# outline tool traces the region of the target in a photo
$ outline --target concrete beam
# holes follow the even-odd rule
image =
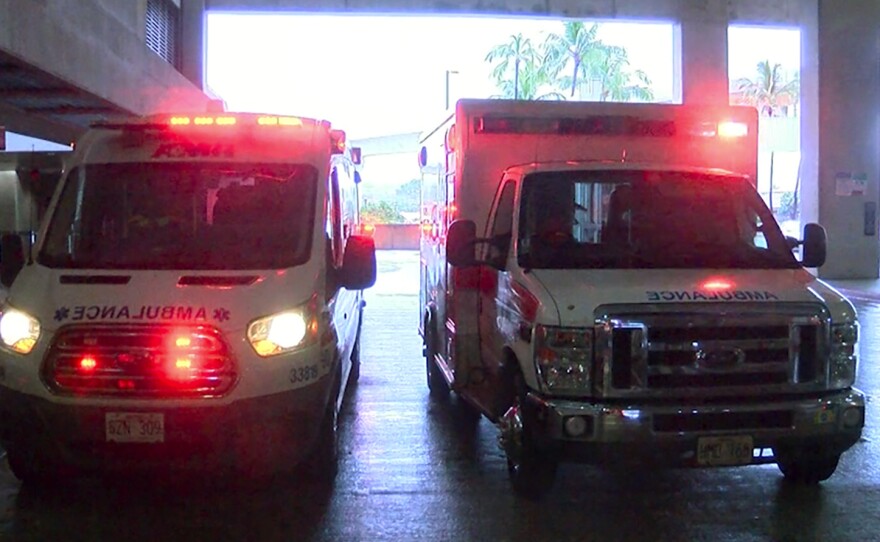
[[[800,12],[799,0],[555,0],[204,0],[208,10],[225,11],[258,11],[395,13],[412,15],[427,14],[509,15],[516,16],[601,19],[661,19],[678,21],[694,16],[703,10],[714,11],[717,5],[723,6],[725,19],[735,23],[756,24],[798,25]]]
[[[8,106],[0,102],[0,124],[4,125],[7,131],[13,132],[66,145],[75,140],[84,132],[83,128],[69,123],[64,123]]]
[[[144,0],[57,0],[50,2],[38,2],[15,0],[0,0],[0,50],[59,79],[135,114],[143,114],[172,109],[203,109],[208,98],[200,89],[148,48],[144,41]]]

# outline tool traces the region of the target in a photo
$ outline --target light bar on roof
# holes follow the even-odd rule
[[[187,116],[171,116],[168,122],[169,126],[231,126],[237,124],[237,117],[226,115],[219,116],[203,115],[193,117]]]
[[[112,129],[135,130],[163,130],[169,128],[185,127],[190,128],[227,127],[247,125],[268,126],[299,127],[304,126],[304,120],[298,117],[267,115],[256,116],[250,115],[236,115],[228,113],[223,114],[173,115],[169,117],[151,117],[147,119],[139,119],[117,122],[102,121],[93,123],[93,127]],[[305,119],[310,122],[315,122],[310,119]]]
[[[676,135],[676,124],[674,120],[641,118],[627,115],[595,115],[597,116],[579,117],[544,118],[505,116],[484,116],[475,120],[474,132],[480,134],[535,134],[570,135],[638,136],[671,137]]]
[[[265,126],[302,126],[302,121],[299,117],[277,116],[261,116],[257,118],[257,124]]]

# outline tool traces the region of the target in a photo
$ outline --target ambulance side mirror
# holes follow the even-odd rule
[[[476,263],[475,250],[475,245],[477,241],[476,234],[476,226],[474,221],[470,220],[456,220],[451,224],[447,233],[446,248],[446,257],[448,262],[452,265],[458,267],[463,267],[472,266]]]
[[[351,290],[360,290],[374,286],[377,276],[377,269],[375,243],[372,237],[357,235],[353,235],[348,238],[343,256],[343,264],[338,276],[342,287]]]
[[[826,257],[826,231],[821,225],[813,223],[809,223],[804,226],[804,238],[802,242],[802,266],[812,268],[819,267],[825,263]]]
[[[10,287],[18,274],[24,266],[24,245],[20,235],[12,234],[5,234],[0,239],[0,284]]]

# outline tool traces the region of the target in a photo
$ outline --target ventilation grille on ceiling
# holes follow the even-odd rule
[[[180,10],[173,0],[147,0],[145,37],[146,45],[167,62],[180,69],[179,54],[179,44]]]

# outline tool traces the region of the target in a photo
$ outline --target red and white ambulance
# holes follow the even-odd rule
[[[855,309],[847,299],[805,269],[821,266],[825,257],[825,231],[815,223],[804,226],[804,240],[785,237],[757,191],[757,114],[752,108],[672,105],[461,100],[450,117],[424,135],[422,151],[421,332],[424,337],[428,385],[433,395],[457,394],[473,409],[497,424],[515,490],[537,496],[550,489],[559,461],[705,466],[777,463],[786,479],[812,484],[832,476],[841,454],[859,440],[864,422],[865,396],[855,388],[858,328]]]
[[[372,239],[358,236],[358,176],[342,131],[332,129],[328,122],[298,117],[219,112],[203,114],[158,115],[97,124],[75,145],[34,246],[25,248],[20,237],[4,236],[2,278],[10,293],[0,308],[0,440],[13,473],[24,481],[45,481],[64,473],[94,468],[127,471],[140,467],[236,467],[245,473],[272,472],[306,461],[311,473],[335,475],[337,415],[348,383],[357,379],[364,288],[371,286],[377,273]]]

